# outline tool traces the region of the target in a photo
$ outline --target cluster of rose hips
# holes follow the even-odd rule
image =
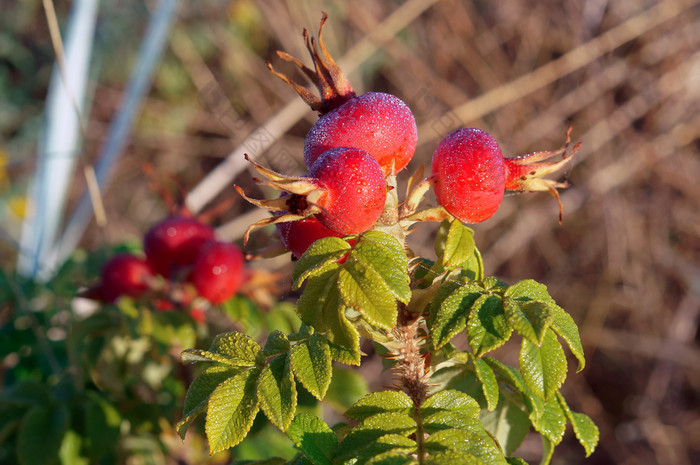
[[[321,116],[305,137],[304,157],[309,173],[299,177],[286,176],[263,167],[250,160],[256,170],[267,178],[258,182],[284,191],[279,198],[271,200],[253,200],[236,185],[238,192],[250,202],[274,212],[274,216],[253,224],[244,237],[245,243],[252,228],[275,223],[283,245],[298,258],[317,239],[330,236],[340,237],[362,233],[373,227],[399,225],[404,232],[416,221],[438,221],[453,217],[464,223],[479,223],[489,218],[497,211],[506,191],[549,191],[559,200],[556,189],[567,184],[540,178],[561,168],[576,151],[567,156],[569,133],[564,148],[553,152],[538,152],[515,158],[504,158],[496,141],[486,131],[466,127],[452,132],[439,143],[432,157],[432,175],[420,182],[410,181],[406,201],[399,207],[395,193],[387,195],[395,186],[395,175],[409,163],[417,146],[417,129],[414,117],[408,106],[398,98],[386,93],[370,92],[357,96],[326,48],[322,38],[325,13],[322,18],[317,44],[304,30],[304,39],[315,68],[311,69],[286,53],[278,52],[280,57],[295,64],[320,90],[321,99],[268,64],[272,73],[288,83]],[[432,186],[440,207],[417,212],[418,203]],[[542,161],[558,155],[563,158],[556,162]]]
[[[102,268],[100,282],[91,294],[106,302],[112,302],[122,295],[136,299],[147,296],[158,310],[169,310],[175,307],[188,305],[198,296],[213,304],[220,304],[235,295],[247,277],[243,253],[235,244],[216,240],[213,228],[195,218],[183,215],[169,217],[155,225],[145,234],[143,244],[145,257],[124,253],[113,256]]]

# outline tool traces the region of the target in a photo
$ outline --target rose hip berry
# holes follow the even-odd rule
[[[558,200],[560,209],[560,222],[562,214],[562,206],[556,189],[567,187],[567,183],[540,178],[558,170],[577,152],[580,144],[574,146],[572,153],[567,154],[571,128],[567,132],[565,145],[557,151],[537,152],[514,158],[504,158],[500,148],[492,136],[485,131],[473,128],[462,128],[451,133],[439,143],[433,155],[432,164],[432,173],[436,178],[434,188],[438,202],[451,214],[464,223],[478,223],[490,218],[498,209],[506,189],[521,192],[548,191]],[[558,155],[562,156],[561,161],[549,162],[542,161]]]
[[[321,117],[310,130],[305,140],[304,155],[307,167],[311,167],[318,157],[328,149],[338,147],[356,147],[369,153],[377,160],[385,175],[398,172],[408,164],[415,152],[417,140],[417,127],[412,112],[402,100],[390,94],[375,92],[370,92],[350,100]]]
[[[179,267],[186,266],[193,264],[201,247],[207,242],[214,239],[214,232],[211,227],[193,218],[174,216],[166,219],[152,227],[146,234],[144,238],[144,250],[148,261],[156,272],[166,277],[171,277]]]
[[[199,295],[214,304],[219,304],[227,300],[234,295],[245,281],[246,273],[244,269],[244,256],[240,249],[234,244],[215,241],[210,241],[202,247],[196,259],[192,272],[191,279]]]
[[[99,290],[103,300],[107,302],[113,302],[120,296],[124,295],[136,298],[140,296],[149,289],[149,282],[153,277],[153,273],[148,263],[140,258],[130,254],[118,254],[113,257],[102,267]]]
[[[342,237],[342,235],[325,227],[314,217],[310,217],[299,221],[279,223],[276,224],[283,246],[290,251],[295,257],[300,258],[312,243],[319,239],[326,237]]]

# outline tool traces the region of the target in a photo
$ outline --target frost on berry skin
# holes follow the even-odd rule
[[[386,196],[386,187],[384,175],[377,161],[365,151],[355,148],[340,147],[328,150],[321,155],[310,168],[310,176],[322,190],[315,203],[322,209],[316,216],[320,223],[337,233],[345,235],[362,233],[371,228],[383,212]]]
[[[214,239],[214,230],[209,226],[193,218],[174,216],[166,219],[152,227],[146,234],[144,238],[144,250],[149,263],[156,272],[166,277],[171,277],[179,267],[191,265],[195,260],[200,249],[206,242]]]
[[[503,198],[506,180],[503,155],[496,141],[485,131],[473,128],[463,128],[452,132],[439,143],[433,155],[431,167],[433,175],[438,176],[434,188],[438,202],[451,214],[464,223],[479,223],[491,217],[497,210]]]
[[[275,224],[280,236],[282,245],[291,252],[296,258],[300,258],[312,243],[319,239],[326,237],[342,237],[343,235],[329,229],[324,226],[314,217],[310,217],[299,221],[279,223]]]
[[[139,297],[149,289],[149,283],[153,277],[153,273],[148,263],[140,258],[130,254],[118,254],[113,257],[102,267],[101,274],[101,279],[99,290],[101,298],[106,302],[113,302],[119,297],[123,295],[129,296],[135,298]]]
[[[246,279],[246,271],[244,267],[244,256],[240,249],[234,244],[215,241],[210,241],[202,247],[195,261],[191,276],[191,280],[199,295],[214,304],[219,304],[227,300],[235,294]]]
[[[310,168],[319,156],[328,149],[339,147],[355,147],[370,153],[379,163],[385,175],[391,174],[393,168],[395,174],[406,166],[414,154],[417,141],[417,129],[415,119],[409,107],[400,99],[390,94],[375,92],[370,92],[350,100],[321,117],[310,130],[305,141],[304,154],[306,165]]]

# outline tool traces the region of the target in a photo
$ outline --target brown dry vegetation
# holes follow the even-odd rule
[[[558,226],[556,201],[543,193],[507,197],[496,216],[475,227],[488,272],[510,282],[532,277],[547,284],[552,295],[579,322],[588,362],[583,373],[570,375],[564,390],[572,407],[590,415],[601,428],[601,442],[589,464],[700,464],[700,353],[698,327],[700,300],[700,8],[695,1],[524,1],[419,1],[290,2],[276,1],[184,2],[163,62],[186,78],[184,95],[167,95],[162,68],[120,170],[104,197],[110,224],[108,236],[93,225],[83,243],[88,248],[137,236],[165,211],[157,195],[147,188],[141,164],[148,161],[189,189],[259,127],[274,131],[274,116],[297,96],[266,70],[265,60],[272,60],[278,69],[292,70],[272,53],[279,48],[306,59],[300,32],[304,26],[316,32],[322,9],[330,15],[325,34],[331,52],[353,71],[348,76],[358,91],[374,90],[395,93],[413,108],[419,127],[419,148],[409,170],[429,161],[435,144],[450,130],[464,125],[485,128],[499,141],[505,154],[514,155],[559,147],[568,124],[573,124],[573,139],[584,144],[566,175],[571,187],[563,193],[564,222]],[[272,168],[301,173],[303,137],[316,117],[310,110],[292,114],[283,122],[292,127],[265,153],[247,148]],[[92,157],[118,104],[122,82],[102,82],[97,89],[85,156]],[[244,222],[253,222],[251,207],[238,199],[224,219],[238,219],[222,229],[232,240],[242,237]],[[582,463],[584,455],[570,432],[555,454],[554,463]],[[425,225],[410,240],[417,253],[431,254],[429,237],[435,229]],[[215,82],[232,106],[201,105]],[[523,447],[526,458],[536,459],[539,445],[528,440]],[[255,194],[249,173],[244,172],[234,180]],[[258,264],[267,267],[285,266],[285,260]],[[259,246],[268,238],[262,233],[251,242]],[[229,187],[216,200],[236,195]]]

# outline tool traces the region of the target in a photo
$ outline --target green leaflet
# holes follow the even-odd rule
[[[548,400],[560,388],[566,378],[567,366],[565,354],[555,334],[548,330],[540,347],[533,344],[527,339],[523,338],[519,358],[519,364],[524,382],[528,389],[543,399]]]
[[[419,463],[405,452],[399,451],[389,451],[378,455],[367,461],[365,465],[416,465]]]
[[[89,458],[93,461],[97,461],[104,455],[104,451],[112,447],[118,441],[121,434],[122,415],[114,405],[96,391],[87,391],[85,393],[89,400],[85,408],[85,425],[87,434],[85,439],[88,445]]]
[[[462,430],[466,430],[477,427],[481,427],[479,420],[469,417],[455,411],[446,410],[442,410],[423,417],[423,430],[427,433],[431,434],[446,430],[452,430],[457,429]]]
[[[551,461],[553,454],[555,445],[545,436],[541,436],[541,439],[543,447],[542,458],[539,465],[548,465]]]
[[[290,343],[287,335],[282,332],[278,330],[274,330],[269,334],[265,345],[263,349],[264,356],[270,356],[277,355],[288,352],[290,349]]]
[[[430,330],[434,346],[437,350],[442,347],[450,341],[455,335],[464,330],[467,324],[467,318],[473,305],[483,293],[483,289],[479,286],[475,284],[465,284],[458,287],[442,300],[443,294],[439,292],[436,296],[431,304],[431,312],[432,316]],[[448,290],[454,286],[446,286]]]
[[[329,330],[328,319],[339,313],[344,311],[344,306],[341,300],[340,293],[338,289],[338,278],[340,271],[340,266],[334,263],[313,279],[308,280],[304,291],[298,300],[296,308],[301,320],[307,325],[319,332],[324,332]]]
[[[441,451],[456,451],[464,453],[479,460],[479,463],[491,465],[506,465],[505,457],[500,449],[493,440],[480,423],[475,421],[473,425],[465,429],[453,429],[440,431],[431,435],[425,442],[425,448],[432,453],[438,453]]]
[[[410,279],[407,271],[408,265],[408,259],[406,253],[400,243],[390,235],[377,231],[368,231],[361,236],[352,252],[352,256],[357,259],[369,263],[387,285],[398,301],[408,303],[411,298]]]
[[[497,407],[491,412],[482,410],[480,420],[486,429],[497,439],[505,454],[512,454],[522,443],[530,430],[531,423],[527,413],[512,399],[505,395],[501,395]]]
[[[332,376],[332,367],[331,352],[328,341],[323,337],[317,334],[313,334],[310,338],[305,341],[296,344],[293,348],[290,354],[291,367],[294,374],[301,384],[317,399],[322,400],[330,384]]]
[[[312,277],[317,276],[325,272],[330,267],[337,265],[336,261],[343,257],[350,250],[351,246],[345,241],[336,237],[328,237],[317,240],[313,243],[296,263],[293,272],[293,288],[298,289],[307,280]]]
[[[423,461],[423,465],[453,465],[457,464],[464,465],[490,465],[483,462],[473,455],[462,451],[450,450],[445,451],[430,455]]]
[[[542,398],[530,391],[524,382],[522,376],[518,370],[505,365],[499,361],[488,357],[483,358],[494,370],[494,372],[516,391],[520,394],[528,410],[531,414],[530,418],[536,418],[543,414],[544,408],[544,401]]]
[[[535,345],[541,345],[546,333],[554,319],[554,314],[551,312],[547,303],[540,301],[519,301],[515,299],[507,298],[504,303],[504,310],[510,325],[515,330],[524,338]]]
[[[185,434],[191,423],[206,407],[210,397],[213,392],[219,385],[239,372],[240,369],[225,365],[209,366],[194,379],[189,388],[185,397],[182,420],[176,426],[178,434],[184,440]]]
[[[236,374],[219,385],[210,396],[206,417],[205,429],[211,454],[230,448],[242,441],[249,431],[259,407],[256,392],[256,384],[261,369],[247,369]]]
[[[479,358],[473,358],[473,362],[475,366],[476,374],[482,384],[482,388],[487,404],[488,411],[491,411],[495,409],[498,403],[499,397],[499,388],[497,380],[492,368],[488,364],[487,362]]]
[[[259,345],[252,339],[244,334],[235,332],[218,335],[214,340],[208,351],[193,349],[187,349],[182,354],[182,360],[186,363],[192,363],[202,361],[211,361],[225,364],[236,367],[251,367],[265,362],[265,357]]]
[[[410,414],[413,408],[413,403],[409,397],[403,392],[386,390],[369,394],[360,399],[345,412],[344,416],[352,420],[361,421],[376,414],[393,412],[397,413]]]
[[[577,373],[585,368],[585,359],[583,349],[580,338],[578,328],[573,319],[564,309],[554,304],[549,307],[555,317],[551,327],[567,344],[571,351],[578,361]]]
[[[508,323],[504,310],[503,301],[500,296],[492,294],[484,294],[475,301],[472,307],[467,325],[467,334],[470,347],[476,357],[481,357],[486,353],[499,347],[505,343],[510,337],[513,329]]]
[[[298,449],[316,465],[331,465],[331,461],[333,453],[338,443],[337,435],[330,429],[326,423],[312,415],[307,413],[299,413],[294,419],[287,430],[287,434]]]
[[[478,404],[473,398],[462,392],[455,390],[444,390],[436,393],[429,397],[420,407],[420,416],[427,416],[440,411],[452,411],[458,413],[463,416],[473,418],[477,418],[480,412],[480,408]]]
[[[374,326],[388,331],[396,324],[397,314],[397,308],[396,299],[388,285],[370,263],[358,260],[355,254],[351,254],[341,270],[338,279],[338,287],[344,304],[358,311],[368,323]]]
[[[466,262],[473,256],[475,249],[475,243],[473,237],[473,230],[465,226],[459,220],[454,220],[450,225],[445,241],[444,250],[440,257],[442,266],[446,269],[450,269],[458,267]]]
[[[64,437],[68,429],[70,412],[66,406],[49,407],[40,405],[34,405],[28,409],[21,421],[17,436],[17,457],[21,465],[39,465],[55,463]]]
[[[598,443],[600,434],[598,428],[589,416],[581,413],[573,412],[569,407],[561,393],[557,393],[557,399],[567,419],[571,423],[576,437],[586,452],[586,457],[590,456],[595,449]]]
[[[90,465],[90,460],[86,457],[84,457],[81,453],[82,446],[84,442],[83,437],[73,430],[67,430],[67,431],[63,438],[58,454],[59,463],[63,464],[78,465]]]
[[[527,279],[514,284],[508,287],[504,296],[519,301],[537,300],[550,303],[554,303],[554,301],[549,294],[545,285],[531,279]]]
[[[375,462],[370,462],[375,464],[378,456],[386,460],[389,456],[393,457],[394,453],[399,453],[404,457],[410,457],[409,454],[414,453],[416,449],[416,443],[414,440],[398,434],[386,434],[357,451],[358,463],[365,463],[374,458]],[[381,461],[380,463],[394,463],[393,461],[385,462]]]
[[[377,440],[381,437],[387,434],[396,434],[407,436],[416,431],[416,423],[414,419],[407,415],[401,413],[391,412],[389,413],[381,413],[367,418],[362,423],[351,430],[339,444],[335,454],[336,459],[347,459],[355,456],[358,450]]]
[[[567,419],[563,410],[556,396],[552,396],[545,402],[543,414],[536,418],[531,418],[532,424],[536,431],[547,438],[555,445],[560,444],[565,432]]]
[[[297,392],[293,374],[291,370],[288,353],[274,358],[263,368],[257,381],[257,397],[260,407],[271,422],[281,430],[285,431],[293,419],[296,410],[297,400]]]

